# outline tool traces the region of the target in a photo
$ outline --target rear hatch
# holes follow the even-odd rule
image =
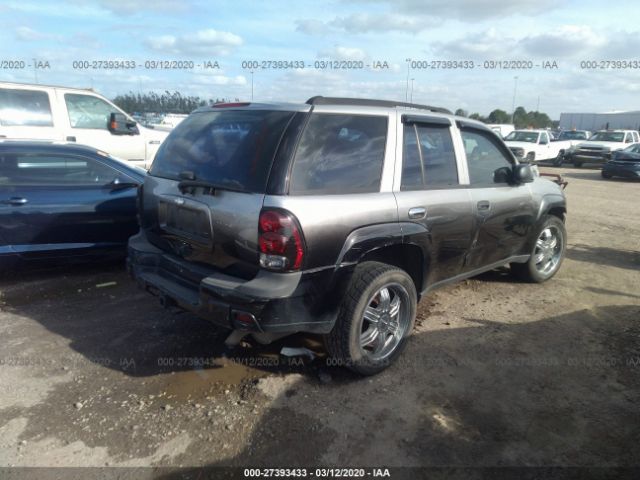
[[[269,175],[279,143],[295,112],[275,109],[235,108],[215,107],[192,114],[175,128],[159,149],[144,185],[141,201],[141,224],[150,242],[165,251],[201,265],[205,270],[212,267],[228,275],[249,279],[257,274],[259,262],[258,242],[258,224]]]

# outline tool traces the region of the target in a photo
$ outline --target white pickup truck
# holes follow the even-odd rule
[[[167,136],[169,132],[156,130],[139,125],[127,114],[101,95],[91,90],[49,86],[0,82],[0,138],[63,141],[85,144],[106,152],[129,163],[146,168],[150,166],[161,143]]]
[[[504,140],[507,146],[517,159],[533,163],[545,160],[552,160],[557,161],[558,158],[563,159],[565,151],[562,143],[550,141],[550,133],[546,130],[515,130],[507,135]]]
[[[579,167],[586,163],[606,163],[611,157],[613,152],[624,149],[633,143],[640,142],[640,136],[638,132],[633,130],[603,130],[598,131],[585,142],[580,143],[570,152],[570,159],[575,167]]]

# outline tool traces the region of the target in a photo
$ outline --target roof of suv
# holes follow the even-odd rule
[[[283,108],[307,111],[313,106],[319,105],[326,106],[369,107],[375,107],[387,109],[404,108],[414,110],[423,110],[450,115],[453,113],[446,108],[417,104],[385,100],[380,100],[357,98],[315,96],[310,98],[304,104],[280,102],[266,103],[242,102],[218,103],[212,105],[198,108],[194,111],[211,111],[212,108],[253,108],[257,109],[272,108],[282,109]]]
[[[365,114],[375,112],[401,111],[413,114],[426,113],[449,119],[453,122],[458,121],[470,125],[489,130],[485,123],[465,117],[456,116],[446,108],[397,101],[356,98],[332,97],[315,96],[310,98],[304,103],[296,103],[278,102],[266,103],[244,102],[221,103],[197,108],[194,112],[209,112],[215,109],[249,109],[253,110],[268,109],[307,112],[316,106],[323,110],[327,108],[345,113],[350,112]]]

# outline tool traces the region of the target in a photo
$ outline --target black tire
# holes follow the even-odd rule
[[[415,286],[410,276],[403,270],[384,263],[369,261],[357,266],[349,282],[340,307],[337,320],[331,332],[325,336],[325,345],[331,357],[327,363],[331,365],[345,366],[356,373],[364,375],[371,375],[379,373],[390,365],[401,354],[414,327],[417,307],[417,296]],[[368,357],[366,352],[361,346],[361,339],[365,309],[369,307],[375,294],[388,285],[395,285],[400,286],[406,290],[407,296],[404,306],[403,315],[408,315],[406,325],[401,339],[389,355],[382,360],[375,360]]]
[[[542,220],[535,234],[529,260],[525,263],[510,263],[511,273],[521,280],[532,283],[541,283],[546,281],[553,277],[560,268],[565,255],[567,239],[566,229],[563,221],[559,218],[553,215],[546,215]],[[546,229],[552,229],[558,232],[561,238],[561,244],[559,254],[559,259],[553,269],[548,272],[540,271],[536,262],[536,257],[537,241]]]
[[[608,173],[603,170],[601,172],[601,176],[605,179],[611,179],[612,177],[612,175]]]
[[[583,162],[577,160],[573,160],[573,164],[575,168],[580,168],[583,164]]]
[[[555,167],[561,167],[564,161],[564,152],[562,151],[560,151],[553,161],[554,162],[552,162]]]

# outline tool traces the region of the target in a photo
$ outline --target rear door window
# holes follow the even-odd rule
[[[51,108],[48,94],[43,91],[15,89],[0,89],[0,125],[5,126],[53,126]]]
[[[427,125],[415,123],[404,125],[404,140],[401,190],[416,190],[450,186],[458,184],[458,177],[455,153],[449,128],[445,125]]]
[[[156,176],[178,180],[181,173],[187,172],[198,180],[210,183],[221,188],[258,193],[264,193],[277,146],[294,112],[262,110],[222,110],[216,111],[194,113],[178,125],[163,143],[157,153],[149,174]]]
[[[385,151],[388,117],[357,115],[313,113],[302,135],[294,157],[294,163],[289,193],[298,194],[333,194],[379,192]]]

